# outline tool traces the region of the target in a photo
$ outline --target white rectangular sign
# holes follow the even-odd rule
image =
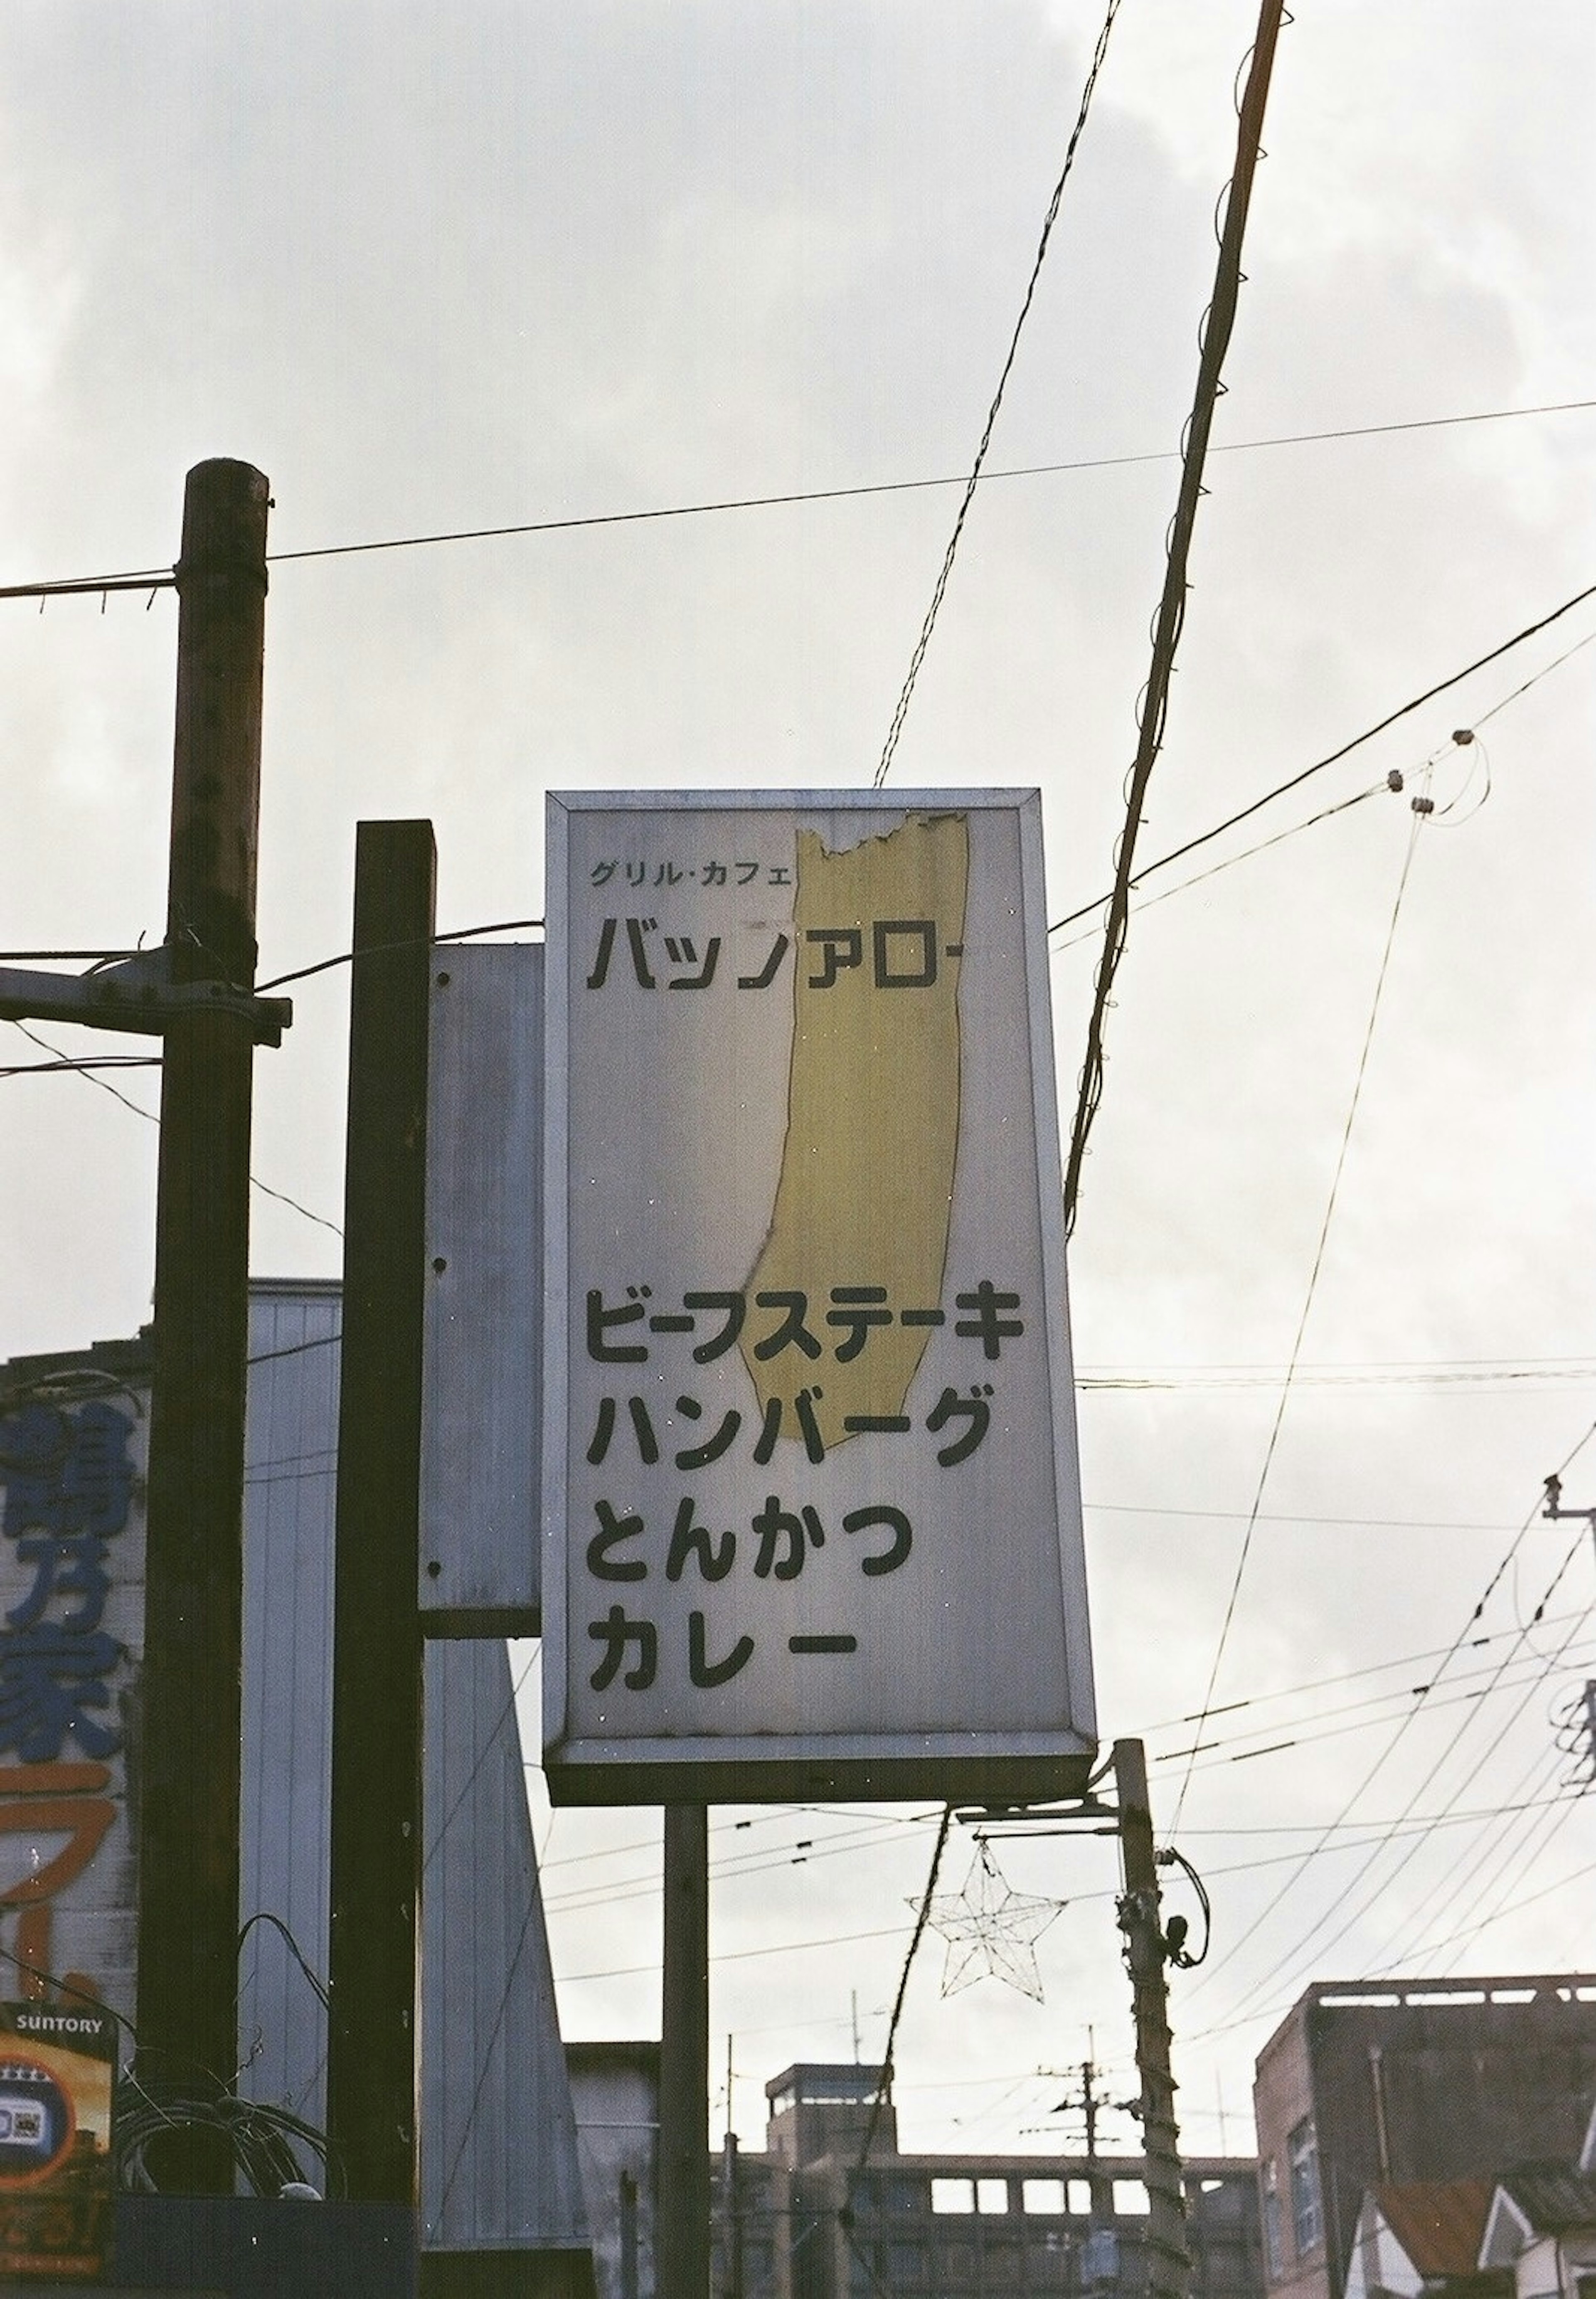
[[[544,1503],[545,1764],[555,1802],[755,1799],[812,1793],[1034,1799],[1079,1787],[1095,1743],[1068,1331],[1038,801],[1035,793],[553,794],[549,800]]]

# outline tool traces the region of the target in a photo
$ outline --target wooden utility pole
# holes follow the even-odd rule
[[[239,1917],[239,1756],[242,1650],[242,1489],[248,1322],[248,1209],[254,1036],[241,997],[254,981],[256,876],[269,480],[247,464],[224,460],[202,463],[187,474],[180,557],[174,573],[179,610],[166,963],[170,985],[223,985],[232,1002],[193,1006],[165,1019],[157,1201],[141,1769],[137,1993],[139,2050],[147,2077],[169,2083],[229,2089],[237,2066],[236,1946]],[[208,2132],[174,2136],[161,2156],[163,2178],[194,2193],[232,2192],[231,2154]]]
[[[347,1140],[333,1653],[328,2121],[353,2202],[414,2206],[417,2197],[417,1988],[422,1813],[422,1649],[417,1593],[429,1000],[436,851],[428,821],[362,822],[357,830]]]
[[[659,2195],[656,2224],[656,2279],[659,2299],[708,2299],[711,2254],[711,2185],[708,2139],[709,2042],[707,1809],[702,1805],[666,1805],[664,1812],[663,1974],[660,2093]]]
[[[1118,1739],[1113,1744],[1124,1888],[1118,1912],[1133,1989],[1136,2060],[1140,2079],[1145,2179],[1149,2195],[1148,2288],[1152,2299],[1185,2299],[1191,2265],[1185,2238],[1185,2193],[1174,2105],[1164,1940],[1143,1744],[1137,1739]]]

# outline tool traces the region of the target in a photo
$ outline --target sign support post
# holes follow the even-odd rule
[[[345,2165],[351,2201],[414,2206],[417,2194],[416,2004],[421,1845],[421,1635],[417,1598],[429,1001],[436,852],[428,821],[362,822],[357,828],[335,1580],[329,1930],[328,2129]]]
[[[664,1808],[663,1952],[660,2106],[657,2281],[660,2299],[708,2299],[711,2254],[711,2177],[707,2141],[709,2065],[708,1895],[707,1807],[700,1805],[669,1805]]]

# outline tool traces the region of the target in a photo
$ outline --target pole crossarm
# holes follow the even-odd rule
[[[1562,1488],[1560,1477],[1553,1473],[1544,1480],[1546,1504],[1542,1512],[1542,1518],[1552,1521],[1583,1517],[1591,1526],[1596,1535],[1596,1506],[1563,1506],[1561,1499]]]
[[[253,1042],[278,1047],[293,1019],[292,1000],[260,997],[221,981],[174,981],[170,947],[162,946],[80,975],[56,974],[8,967],[0,968],[0,1019],[76,1023],[110,1031],[160,1036],[171,1023],[200,1012],[229,1014],[246,1023]]]

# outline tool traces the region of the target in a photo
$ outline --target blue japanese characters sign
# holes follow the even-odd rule
[[[1077,1779],[1094,1744],[1062,1249],[1037,800],[1034,793],[555,796],[549,802],[544,1523],[545,1763],[556,1802],[832,1792],[1049,1795]]]
[[[7,1996],[83,2008],[99,1996],[132,2016],[136,1894],[131,1839],[126,1816],[126,1704],[136,1682],[143,1623],[142,1407],[128,1392],[55,1401],[47,1393],[26,1395],[0,1412],[0,1950]]]

